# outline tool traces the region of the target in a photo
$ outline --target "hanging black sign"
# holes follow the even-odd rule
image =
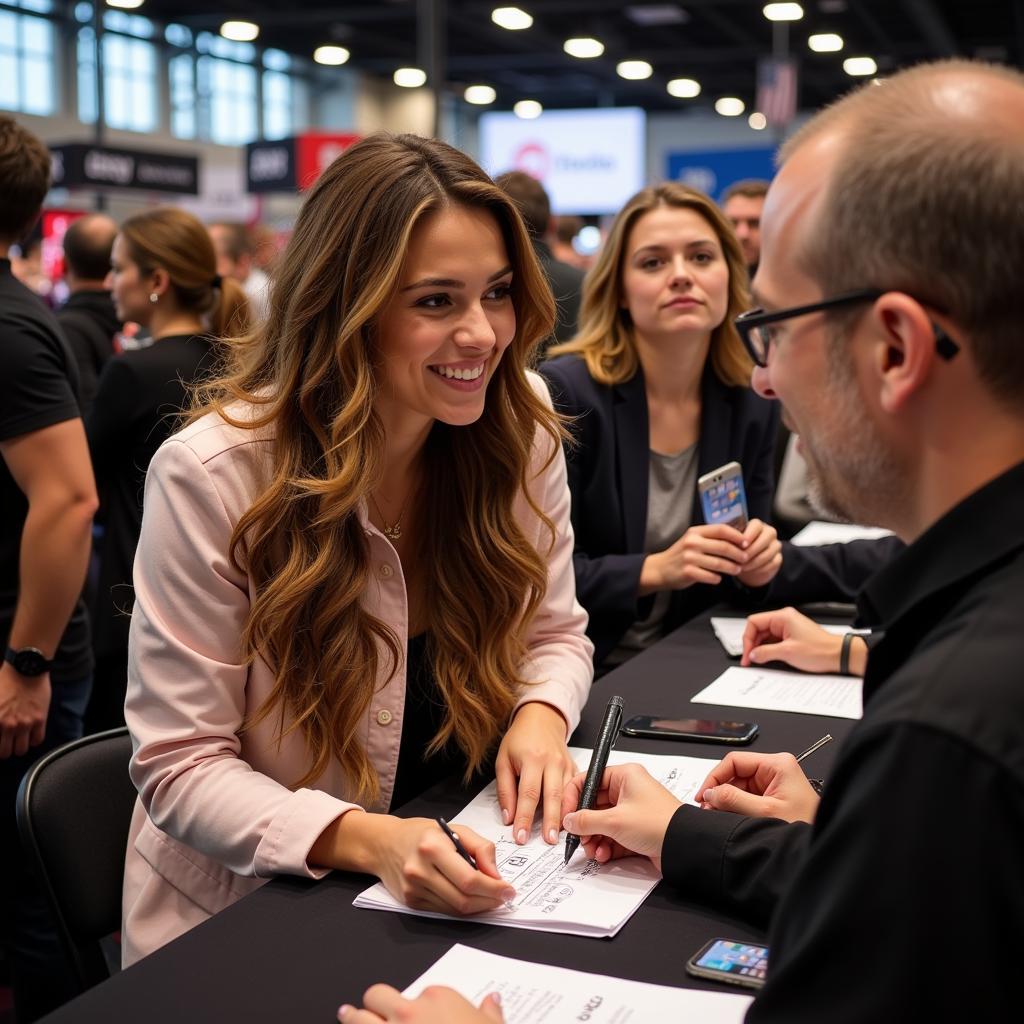
[[[53,187],[76,188],[100,187],[194,195],[198,194],[198,157],[148,151],[131,150],[80,143],[50,146],[53,157]]]

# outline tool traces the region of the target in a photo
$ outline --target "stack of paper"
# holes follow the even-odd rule
[[[891,535],[891,531],[885,529],[852,524],[812,521],[791,538],[791,543],[798,546],[814,546],[835,543],[845,543],[852,540],[873,539]]]
[[[746,618],[724,617],[718,617],[712,616],[710,621],[712,629],[728,655],[736,657],[742,655],[743,643],[743,636],[746,626]],[[865,635],[870,634],[870,630],[859,630],[843,625],[819,624],[823,629],[832,634],[841,636],[849,631],[859,635]]]
[[[485,921],[491,924],[596,937],[613,936],[621,929],[661,878],[649,860],[640,856],[620,859],[602,865],[587,859],[581,845],[567,864],[563,864],[565,832],[554,847],[539,836],[539,821],[530,840],[520,847],[512,840],[512,827],[501,824],[495,782],[490,784],[453,820],[494,841],[499,872],[516,890],[516,897],[497,910],[465,918],[412,909],[394,898],[380,882],[355,898],[354,906],[457,920]],[[718,761],[711,759],[612,752],[610,763],[641,763],[680,800],[691,803],[701,783]],[[588,765],[592,751],[570,747],[576,765]]]
[[[740,1024],[753,997],[684,989],[627,980],[511,959],[457,944],[402,993],[408,998],[415,998],[428,987],[437,985],[452,987],[476,1006],[490,993],[499,993],[505,1024],[576,1024],[579,1020],[597,1024],[623,1024],[627,1022],[692,1021],[704,1024]]]
[[[862,717],[862,698],[863,680],[858,677],[834,675],[819,675],[754,668],[730,667],[723,674],[693,697],[692,702],[734,707],[790,712],[855,719]]]

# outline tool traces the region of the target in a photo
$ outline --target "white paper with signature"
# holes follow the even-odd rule
[[[576,1024],[579,1020],[595,1024],[646,1024],[653,1021],[693,1021],[702,1024],[740,1024],[753,997],[662,986],[523,961],[456,944],[402,994],[413,999],[429,986],[438,985],[452,987],[476,1006],[490,993],[499,993],[505,1024]]]
[[[743,637],[747,622],[747,618],[712,616],[710,620],[712,629],[727,654],[736,657],[742,655],[743,647]],[[825,631],[837,636],[841,636],[848,632],[858,635],[869,635],[871,631],[867,629],[855,629],[850,626],[818,623]]]
[[[512,827],[501,824],[495,783],[491,782],[452,822],[467,826],[495,843],[497,864],[502,875],[516,890],[516,898],[501,908],[467,918],[411,909],[393,897],[380,882],[356,896],[353,906],[456,920],[483,921],[498,925],[598,937],[615,936],[661,878],[649,860],[642,857],[621,858],[603,865],[587,859],[581,846],[567,864],[563,864],[565,833],[561,831],[557,845],[551,846],[540,837],[539,820],[528,843],[518,847],[512,837]],[[710,759],[613,751],[608,763],[641,763],[682,801],[691,803],[698,787],[718,761]],[[570,747],[570,754],[582,769],[590,762],[591,750]]]
[[[863,680],[859,677],[835,675],[818,675],[758,668],[731,667],[691,699],[693,703],[706,703],[720,706],[790,712],[855,719],[861,718]]]

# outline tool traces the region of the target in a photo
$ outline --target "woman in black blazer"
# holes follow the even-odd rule
[[[595,645],[595,664],[616,665],[665,632],[715,603],[770,583],[782,561],[775,529],[767,524],[773,486],[772,459],[778,414],[776,405],[759,397],[748,387],[752,369],[732,322],[748,305],[746,269],[733,231],[713,202],[701,193],[673,182],[639,192],[618,215],[602,252],[584,284],[580,332],[574,340],[551,350],[552,358],[540,366],[558,410],[573,418],[574,445],[568,451],[578,597],[590,614],[589,634]],[[745,530],[705,525],[696,488],[697,477],[735,459],[742,467],[750,520]]]

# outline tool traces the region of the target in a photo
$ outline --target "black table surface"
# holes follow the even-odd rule
[[[320,881],[281,876],[46,1018],[48,1022],[144,1021],[148,1024],[223,1024],[227,1021],[329,1024],[342,1002],[357,1002],[368,985],[381,980],[403,989],[457,942],[505,956],[648,982],[723,991],[723,986],[692,979],[684,970],[686,959],[712,937],[761,942],[765,935],[742,922],[682,897],[662,882],[613,939],[599,939],[353,908],[351,900],[374,880],[368,876],[336,871]],[[800,752],[826,732],[841,741],[854,723],[843,719],[692,704],[689,699],[735,661],[725,654],[704,615],[596,682],[572,743],[589,747],[596,736],[608,698],[615,693],[624,697],[626,717],[636,714],[754,720],[761,728],[749,750]],[[403,808],[402,815],[454,816],[474,794],[451,781],[435,787]],[[698,743],[620,737],[616,749],[717,758],[728,748]],[[822,747],[804,764],[810,776],[826,777],[839,742]]]

